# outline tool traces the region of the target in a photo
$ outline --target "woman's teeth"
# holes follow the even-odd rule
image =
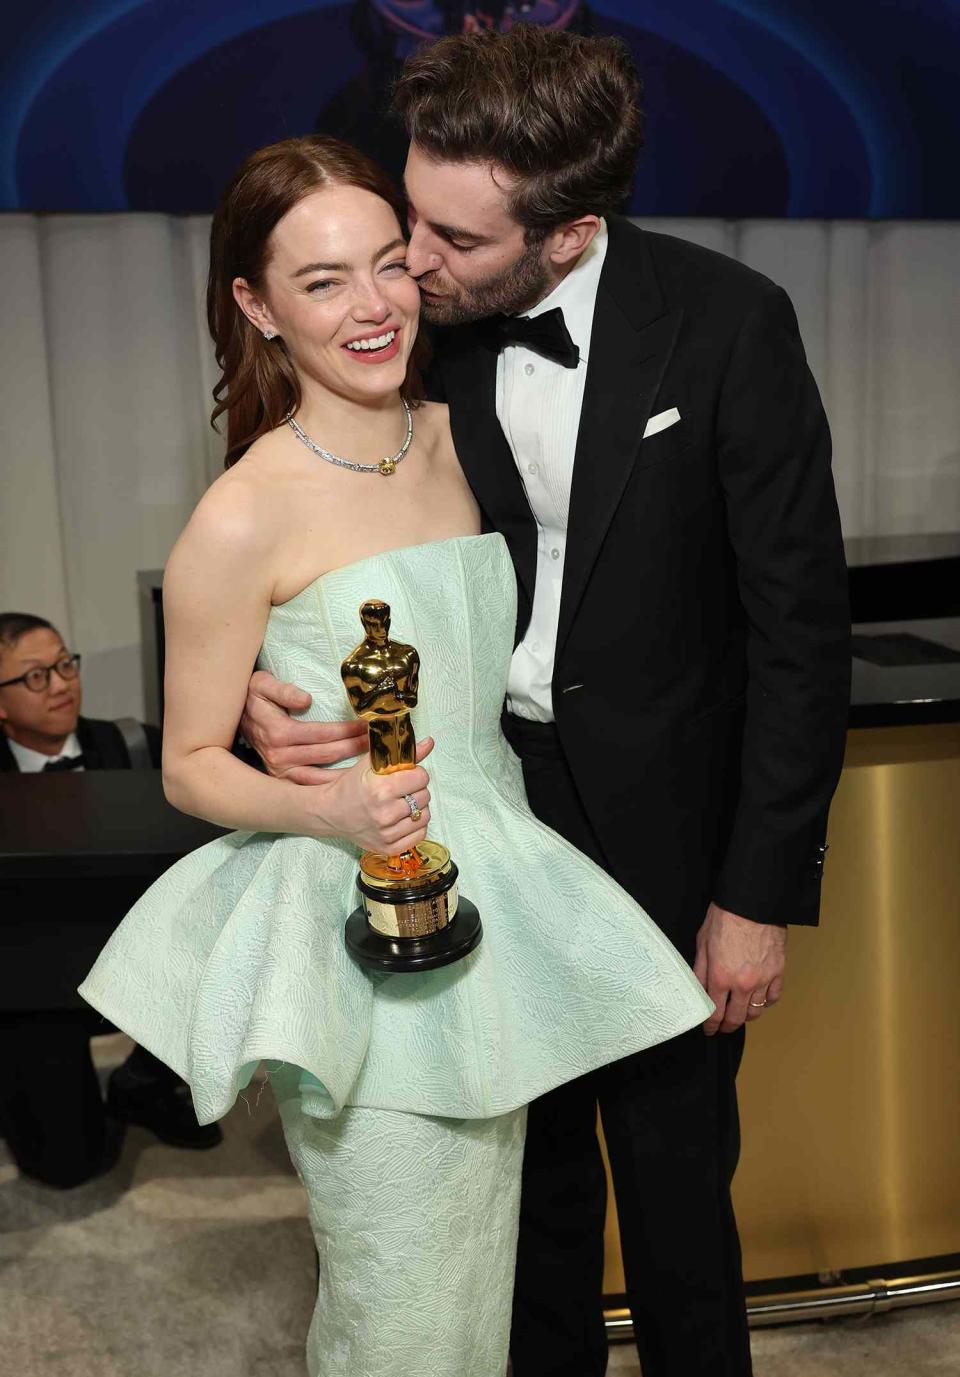
[[[397,335],[395,330],[374,338],[354,341],[347,344],[346,348],[355,351],[367,351],[384,348],[390,345]]]

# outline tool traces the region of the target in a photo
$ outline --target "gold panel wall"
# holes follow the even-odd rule
[[[851,730],[843,775],[832,807],[820,928],[790,930],[785,998],[750,1028],[739,1083],[743,1148],[734,1190],[747,1281],[856,1268],[960,1251],[960,724]],[[606,1292],[611,1295],[624,1289],[613,1206],[608,1220]]]

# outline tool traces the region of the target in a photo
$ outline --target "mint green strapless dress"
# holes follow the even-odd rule
[[[327,573],[270,613],[258,665],[314,695],[307,719],[350,717],[338,666],[362,636],[357,612],[364,599],[381,598],[392,606],[392,634],[418,648],[422,663],[415,731],[437,740],[430,759],[431,835],[448,846],[460,869],[460,888],[483,915],[484,941],[469,957],[440,971],[373,977],[353,963],[344,948],[343,921],[356,904],[357,848],[344,841],[247,832],[229,834],[182,859],[152,886],[117,929],[79,991],[87,1001],[180,1074],[190,1085],[198,1118],[204,1124],[225,1115],[262,1059],[271,1074],[293,1159],[305,1184],[321,1261],[321,1288],[307,1349],[310,1373],[378,1377],[498,1377],[505,1367],[523,1132],[523,1105],[561,1083],[694,1027],[713,1009],[697,980],[655,924],[608,875],[530,814],[519,763],[499,729],[517,610],[514,573],[504,539],[493,533],[395,550]]]

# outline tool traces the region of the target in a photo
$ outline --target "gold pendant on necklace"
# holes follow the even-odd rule
[[[391,457],[384,457],[379,463],[378,468],[380,473],[384,476],[392,476],[396,471],[397,465],[395,459]]]

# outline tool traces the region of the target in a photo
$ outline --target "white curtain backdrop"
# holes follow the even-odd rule
[[[221,468],[222,445],[207,425],[216,372],[203,314],[209,219],[133,215],[0,217],[0,260],[4,264],[6,323],[0,337],[0,608],[36,612],[54,621],[84,658],[85,710],[94,717],[142,713],[136,570],[161,567],[200,493]],[[678,235],[742,260],[784,285],[795,303],[812,369],[821,389],[834,435],[835,471],[845,530],[849,536],[960,530],[960,224],[933,222],[731,222],[685,219],[640,221],[649,228]]]

